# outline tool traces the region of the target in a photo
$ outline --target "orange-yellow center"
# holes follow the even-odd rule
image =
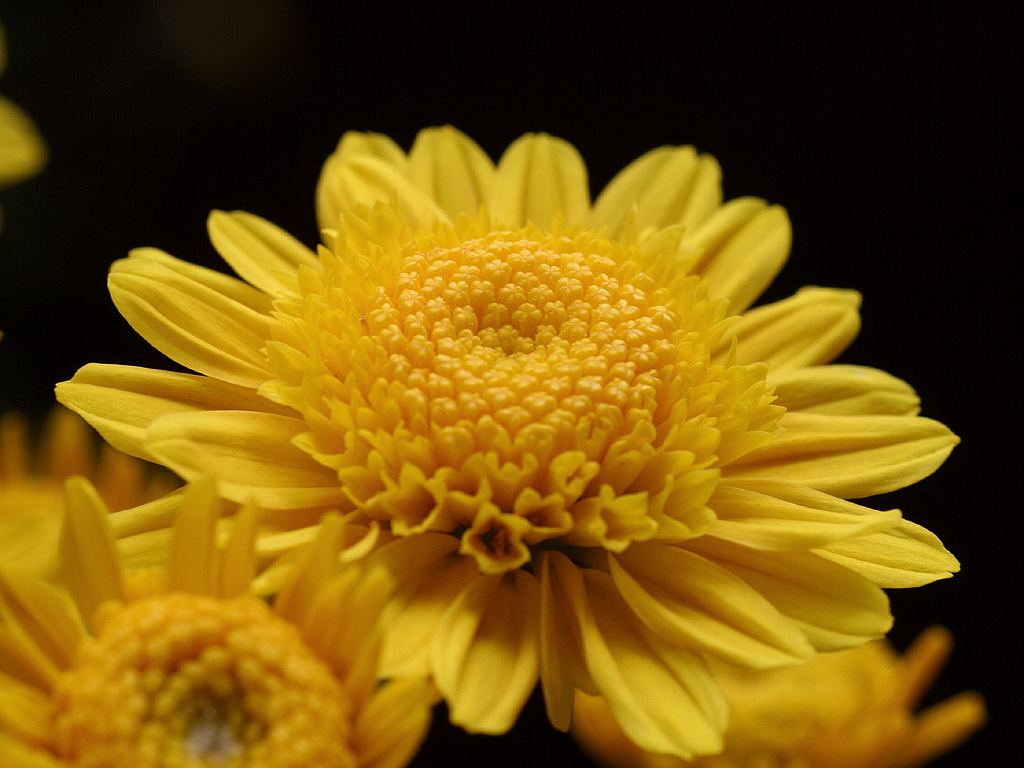
[[[286,768],[309,766],[345,768],[356,764],[345,743],[350,724],[350,702],[328,666],[306,646],[297,630],[254,597],[221,599],[182,593],[169,593],[106,609],[96,638],[85,641],[72,667],[61,676],[55,697],[57,751],[70,765],[93,768],[211,768],[251,766]]]
[[[659,281],[650,275],[671,273],[635,244],[627,246],[589,232],[565,237],[530,229],[457,238],[452,233],[420,236],[390,249],[322,254],[322,270],[301,276],[302,300],[284,299],[276,307],[281,324],[270,355],[280,377],[273,393],[305,415],[311,433],[300,443],[320,462],[335,469],[351,504],[401,536],[437,530],[461,537],[460,552],[475,559],[484,572],[503,572],[530,562],[532,546],[596,546],[615,551],[658,534],[684,539],[707,527],[712,519],[704,504],[717,479],[716,452],[728,434],[771,427],[778,416],[759,369],[711,363],[712,350],[724,331],[722,304],[709,300],[699,278],[673,274]]]

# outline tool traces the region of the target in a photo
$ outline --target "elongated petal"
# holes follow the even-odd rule
[[[74,612],[74,608],[66,596],[44,581],[28,574],[0,566],[0,619],[28,639],[58,668],[65,668],[71,664],[84,632]]]
[[[65,768],[66,763],[59,762],[50,755],[48,751],[35,749],[8,735],[0,733],[0,764],[8,768]]]
[[[446,610],[469,585],[480,576],[473,559],[457,555],[458,540],[449,535],[427,533],[390,542],[370,556],[370,562],[382,564],[397,584],[407,586],[390,603],[381,619],[386,629],[381,664],[381,675],[385,677],[426,676],[430,671],[430,641]]]
[[[257,570],[256,547],[258,516],[254,505],[246,503],[234,517],[231,532],[220,559],[218,578],[218,596],[231,597],[247,593]]]
[[[729,350],[733,339],[737,340],[736,362],[744,364],[766,361],[773,372],[828,363],[841,353],[855,337],[860,327],[859,313],[860,295],[855,291],[808,287],[800,290],[793,297],[749,310],[731,328],[715,350],[716,356],[724,356]]]
[[[5,626],[0,624],[0,673],[44,691],[49,691],[55,683],[61,670],[32,640],[13,625]]]
[[[760,595],[729,571],[685,549],[657,544],[635,544],[619,556],[609,556],[610,571],[615,584],[626,603],[649,628],[668,642],[693,650],[718,656],[731,663],[754,668],[764,668],[795,663],[811,657],[813,649],[798,630]]]
[[[582,597],[582,580],[565,570],[561,577],[555,574],[553,563],[564,558],[560,553],[546,552],[541,554],[539,566],[541,586],[540,611],[540,676],[548,718],[554,727],[563,731],[569,731],[573,711],[574,691],[578,689],[593,692],[594,686],[585,667],[582,642],[575,619],[576,603]],[[565,566],[559,566],[560,573]]]
[[[838,650],[857,646],[884,635],[892,625],[888,599],[883,591],[859,575],[811,552],[762,552],[706,536],[689,543],[688,547],[728,569],[744,580],[798,626],[815,648],[822,651]]]
[[[282,412],[281,408],[255,394],[253,390],[208,377],[129,366],[100,364],[88,364],[80,369],[71,380],[57,384],[56,391],[58,401],[81,416],[117,449],[136,457],[153,460],[144,446],[146,430],[157,418],[173,413],[236,409],[257,411]]]
[[[216,523],[220,513],[220,501],[218,497],[216,484],[210,477],[202,477],[191,483],[185,492],[173,527],[167,572],[168,586],[171,590],[203,595],[216,594],[218,578],[217,567]]]
[[[718,519],[710,532],[714,536],[756,549],[775,550],[803,550],[895,528],[902,518],[897,510],[884,512],[873,510],[797,484],[765,480],[742,481],[734,478],[719,485],[711,502]]]
[[[404,173],[406,164],[405,154],[393,140],[383,134],[368,132],[349,131],[342,136],[336,149],[326,160],[317,183],[316,192],[316,208],[318,221],[321,229],[331,229],[337,226],[338,213],[345,207],[342,198],[343,191],[339,188],[338,170],[343,163],[357,157],[366,157],[373,158],[396,168],[399,172]],[[367,205],[372,205],[375,199],[361,201]]]
[[[959,562],[943,545],[939,538],[924,528],[909,521],[904,520],[891,529],[832,543],[815,550],[821,555],[863,576],[876,585],[887,588],[900,588],[920,586],[950,577],[961,568]]]
[[[939,422],[919,417],[891,416],[839,416],[809,413],[787,413],[780,422],[784,430],[767,445],[739,459],[728,467],[727,477],[771,479],[800,484],[844,498],[860,498],[896,490],[921,480],[940,466],[958,442],[958,438]]]
[[[520,569],[504,575],[480,576],[462,593],[444,614],[434,636],[431,655],[436,684],[448,703],[451,721],[471,732],[500,734],[511,728],[537,681],[538,671],[537,621],[539,610],[539,588],[534,576]]]
[[[147,431],[145,449],[162,463],[187,479],[208,475],[217,479],[222,495],[241,504],[251,498],[260,506],[276,509],[328,506],[341,503],[344,499],[337,476],[292,445],[292,439],[306,428],[303,421],[273,414],[242,411],[216,411],[172,414],[156,420]]]
[[[377,203],[397,203],[397,209],[405,221],[414,226],[426,226],[437,220],[446,221],[447,217],[431,196],[417,187],[404,171],[388,162],[366,154],[328,163],[321,178],[325,208],[320,219],[321,229],[337,228],[339,215],[358,206],[371,206]]]
[[[43,747],[49,744],[54,714],[50,697],[34,687],[0,673],[0,732],[14,736],[28,744]]]
[[[299,266],[317,267],[317,260],[315,254],[282,229],[260,217],[240,211],[228,212],[214,210],[210,215],[207,224],[210,239],[217,251],[240,276],[252,285],[270,294],[295,291],[297,285],[295,276]]]
[[[925,710],[916,720],[913,741],[905,750],[900,752],[892,763],[892,768],[920,768],[964,741],[984,724],[987,718],[987,711],[984,698],[976,692],[966,691],[945,700]]]
[[[777,402],[788,410],[839,415],[893,415],[912,416],[918,413],[919,399],[913,389],[905,382],[883,371],[868,367],[853,365],[827,365],[769,371],[769,381],[774,385]]]
[[[708,219],[683,239],[683,246],[700,251],[701,256],[693,271],[707,279],[709,286],[709,294],[713,297],[723,297],[729,300],[729,314],[739,314],[752,304],[776,276],[788,257],[792,239],[790,221],[784,209],[755,198],[746,197],[730,201],[713,212]]]
[[[270,317],[238,299],[241,288],[263,298],[269,311],[269,298],[239,281],[223,276],[218,281],[197,279],[193,268],[187,270],[175,268],[164,259],[130,258],[114,262],[108,280],[109,291],[118,309],[136,331],[155,347],[175,361],[197,372],[243,386],[256,387],[271,377],[262,349],[270,334]],[[213,284],[234,281],[228,290]]]
[[[699,656],[665,643],[643,626],[620,597],[608,574],[590,569],[580,569],[561,553],[547,552],[541,567],[549,567],[549,587],[559,603],[569,608],[568,621],[572,628],[572,634],[582,646],[586,667],[593,686],[588,692],[605,696],[616,720],[630,739],[647,750],[685,757],[721,750],[721,733],[725,726],[726,706],[724,697]]]
[[[585,221],[588,214],[589,198],[586,169],[582,159],[574,147],[564,140],[544,134],[527,134],[512,143],[500,159],[488,206],[499,224],[512,227],[522,226],[530,222],[542,228],[549,227],[556,218],[566,223],[579,223]]]
[[[60,540],[60,567],[64,583],[72,594],[84,623],[88,626],[102,602],[109,600],[122,600],[124,596],[122,571],[113,533],[108,522],[108,510],[93,487],[82,478],[72,478],[66,482],[66,508]]]
[[[46,159],[46,148],[32,121],[22,109],[7,99],[0,97],[0,184],[6,186],[33,174],[43,165]]]
[[[692,146],[665,146],[647,152],[628,165],[613,178],[597,198],[592,215],[592,221],[596,226],[607,225],[616,235],[627,213],[635,206],[637,227],[642,230],[651,227],[662,228],[677,224],[690,228],[699,224],[721,204],[721,171],[716,161],[708,155],[698,155]]]
[[[359,712],[351,739],[361,768],[400,768],[408,764],[425,737],[431,720],[431,707],[437,697],[435,688],[428,680],[421,678],[410,678],[390,682],[382,686],[365,707]]]
[[[314,591],[300,627],[308,645],[330,664],[335,673],[343,682],[350,699],[357,708],[361,708],[369,699],[378,683],[377,673],[379,660],[381,629],[380,616],[392,586],[388,574],[382,569],[366,569],[359,564],[348,567]]]
[[[477,144],[464,134],[450,126],[425,129],[418,134],[409,155],[408,168],[409,177],[418,188],[432,197],[452,221],[461,213],[476,215],[489,196],[495,173],[494,165]]]

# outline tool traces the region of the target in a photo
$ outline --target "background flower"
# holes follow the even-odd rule
[[[572,734],[602,763],[620,768],[755,768],[766,765],[781,768],[919,768],[963,742],[985,722],[984,701],[975,693],[963,693],[914,715],[914,711],[946,661],[953,641],[946,630],[936,627],[926,630],[901,657],[883,641],[848,651],[820,655],[805,665],[766,672],[742,672],[730,667],[716,670],[731,703],[731,719],[722,754],[686,762],[664,755],[646,753],[621,734],[602,699],[578,693]]]
[[[435,692],[422,677],[378,686],[379,609],[389,587],[386,575],[337,562],[344,527],[338,518],[325,522],[318,537],[298,558],[271,607],[249,591],[256,564],[253,542],[257,513],[251,506],[240,513],[223,547],[216,542],[219,505],[212,482],[200,482],[185,493],[161,567],[126,569],[116,552],[106,506],[88,483],[75,477],[67,485],[67,513],[61,530],[59,590],[19,568],[0,567],[0,646],[4,651],[0,677],[0,757],[6,765],[108,767],[165,765],[168,760],[191,764],[400,768],[412,757],[428,726]]]

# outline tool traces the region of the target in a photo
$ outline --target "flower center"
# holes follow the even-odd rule
[[[275,616],[264,603],[250,596],[226,600],[180,593],[170,593],[111,608],[103,615],[98,636],[84,643],[72,667],[61,676],[56,693],[58,752],[73,765],[202,768],[257,765],[279,768],[315,765],[341,768],[356,765],[344,742],[350,726],[350,702],[327,665],[306,646],[294,626]]]
[[[302,301],[285,300],[276,305],[283,326],[276,340],[294,351],[271,357],[285,386],[275,388],[279,398],[305,414],[312,439],[304,444],[317,460],[335,469],[352,504],[403,537],[428,530],[460,535],[462,553],[475,558],[484,572],[502,572],[529,562],[531,546],[598,546],[615,551],[660,532],[664,515],[681,518],[702,509],[715,481],[716,420],[737,398],[750,400],[741,410],[741,430],[754,421],[775,421],[761,371],[727,369],[710,361],[713,348],[724,330],[722,304],[709,301],[699,278],[676,275],[657,282],[639,247],[621,245],[593,233],[559,236],[532,230],[496,232],[452,243],[452,236],[420,237],[386,252],[324,254],[322,272],[304,275]],[[677,538],[695,535],[692,519],[676,527]],[[685,501],[681,478],[688,475]]]

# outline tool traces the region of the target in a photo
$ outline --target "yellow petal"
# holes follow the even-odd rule
[[[19,631],[17,627],[0,625],[0,673],[44,691],[50,691],[58,678],[60,671],[57,665],[34,643],[30,637]]]
[[[248,593],[257,569],[256,546],[258,515],[254,505],[246,503],[233,518],[233,526],[224,550],[220,558],[218,594],[224,598]]]
[[[455,551],[460,543],[453,536],[431,533],[425,533],[388,543],[372,555],[370,562],[379,563],[388,571],[396,584],[407,586],[390,603],[382,618],[385,630],[380,672],[383,677],[425,676],[430,670],[430,642],[444,613],[466,587],[479,577],[479,571],[471,558],[461,557]]]
[[[733,325],[714,351],[717,358],[725,357],[734,338],[737,342],[735,362],[742,364],[767,362],[773,372],[827,363],[840,354],[857,334],[860,324],[858,309],[861,297],[855,291],[808,287],[800,290],[793,297],[748,311]]]
[[[692,232],[683,238],[682,247],[699,251],[702,255],[692,271],[703,276],[708,281],[710,297],[723,297],[729,300],[729,314],[739,314],[752,304],[776,276],[788,257],[792,238],[790,222],[784,209],[755,198],[746,197],[733,200],[714,211],[711,216]]]
[[[275,225],[257,216],[240,211],[228,212],[214,210],[210,215],[207,224],[210,239],[217,251],[240,276],[252,285],[272,295],[283,292],[294,292],[296,288],[296,272],[300,266],[316,267],[318,262],[314,253],[289,234]]]
[[[825,414],[790,412],[779,421],[784,430],[769,443],[729,465],[726,473],[728,477],[770,479],[799,484],[844,498],[860,498],[892,491],[912,484],[926,477],[940,466],[958,442],[958,438],[939,422],[920,417],[898,416],[836,416]]]
[[[291,441],[306,428],[301,420],[272,414],[243,411],[213,411],[171,414],[154,421],[147,433],[145,449],[162,463],[187,479],[208,475],[216,479],[224,497],[242,503],[251,499],[260,506],[272,509],[287,509],[336,505],[344,499],[337,476],[294,446]]]
[[[5,186],[21,180],[33,174],[41,168],[46,159],[46,148],[32,121],[22,109],[7,99],[0,97],[0,185]]]
[[[239,409],[257,411],[282,412],[281,408],[255,394],[253,390],[208,377],[129,366],[100,364],[88,364],[80,369],[71,380],[57,384],[56,391],[58,401],[81,416],[117,449],[134,456],[152,460],[144,445],[146,430],[153,421],[170,413]]]
[[[436,684],[448,703],[451,721],[472,733],[501,734],[511,728],[537,681],[538,669],[537,619],[539,608],[539,588],[534,576],[520,569],[504,575],[482,575],[463,591],[442,617],[433,639],[432,664]]]
[[[380,616],[392,585],[384,569],[367,569],[360,564],[350,565],[316,589],[302,619],[300,627],[307,644],[331,665],[332,669],[342,682],[355,707],[360,710],[371,696],[378,682],[377,674],[380,648]]]
[[[339,170],[346,161],[358,157],[367,157],[375,159],[392,166],[401,173],[405,172],[406,158],[400,147],[390,138],[379,133],[349,131],[343,135],[335,151],[326,160],[319,177],[316,189],[316,205],[317,217],[321,230],[336,228],[339,212],[353,201],[344,198],[345,191],[340,187]],[[372,205],[376,199],[360,201],[365,205]]]
[[[963,692],[927,709],[916,719],[913,740],[905,751],[901,751],[891,764],[892,768],[920,768],[961,743],[985,724],[987,713],[984,699],[976,692]]]
[[[589,196],[586,168],[577,150],[564,140],[544,134],[526,134],[511,144],[499,161],[496,178],[490,194],[489,207],[496,221],[503,226],[516,227],[523,226],[530,222],[541,228],[549,228],[556,218],[568,224],[584,222],[588,214]]]
[[[297,554],[297,560],[274,602],[274,610],[295,625],[302,625],[319,589],[338,573],[338,554],[345,524],[339,515],[331,513],[324,516],[315,540]]]
[[[918,413],[919,400],[913,389],[905,382],[883,371],[868,367],[853,365],[825,365],[769,372],[769,382],[775,386],[776,402],[790,411],[796,411],[842,415],[895,415],[912,416]]]
[[[797,484],[763,480],[744,481],[734,478],[719,485],[711,502],[718,519],[710,532],[713,536],[756,549],[777,550],[799,550],[828,545],[834,542],[892,529],[900,523],[901,517],[897,509],[885,512],[873,510]]]
[[[153,251],[140,251],[112,265],[108,281],[110,293],[118,309],[136,331],[155,347],[175,361],[197,372],[243,386],[256,387],[271,377],[266,359],[261,350],[270,336],[269,298],[238,280],[190,265],[163,255],[159,258],[153,256]]]
[[[607,225],[613,234],[619,234],[620,227],[627,213],[635,206],[637,227],[642,230],[649,227],[662,228],[680,223],[689,229],[704,221],[721,203],[721,171],[714,158],[707,155],[698,155],[692,146],[665,146],[647,152],[628,165],[613,178],[597,198],[591,219],[595,226]]]
[[[475,216],[487,199],[491,189],[495,173],[494,165],[477,144],[464,134],[450,126],[422,130],[417,136],[409,155],[408,168],[409,177],[418,188],[432,197],[452,221],[461,213]]]
[[[550,551],[540,553],[539,569],[541,586],[540,609],[540,660],[539,671],[548,718],[554,727],[562,731],[569,729],[573,712],[574,689],[593,691],[593,684],[584,665],[584,651],[574,616],[577,604],[584,599],[582,582],[571,563],[566,570],[567,558],[560,553]]]
[[[796,663],[810,657],[814,651],[798,630],[760,595],[729,571],[685,549],[657,544],[635,544],[624,553],[608,558],[612,578],[624,600],[649,628],[669,643],[700,652],[718,656],[731,663],[752,668],[765,668]]]
[[[70,666],[84,633],[67,596],[40,579],[25,573],[0,566],[0,622],[8,624],[19,634],[28,639],[49,659],[60,669]]]
[[[359,711],[351,738],[351,742],[357,755],[360,768],[401,768],[409,763],[425,737],[431,721],[431,708],[437,697],[434,686],[427,680],[420,677],[393,681],[382,686],[364,708]]]
[[[66,768],[66,763],[59,762],[50,755],[48,750],[37,750],[10,736],[0,733],[0,764],[8,768]]]
[[[903,519],[898,525],[888,530],[832,543],[815,550],[821,555],[859,574],[879,586],[886,588],[916,587],[950,577],[961,568],[959,562],[929,530]]]
[[[864,578],[817,555],[807,552],[762,552],[706,536],[688,543],[687,547],[727,568],[749,584],[799,627],[814,647],[823,652],[853,647],[883,636],[892,626],[888,600],[884,592]]]
[[[167,571],[168,589],[202,595],[212,595],[216,593],[218,578],[217,568],[216,523],[220,513],[220,503],[215,482],[207,476],[192,482],[185,492],[173,527]]]
[[[668,753],[688,759],[696,755],[720,751],[727,713],[725,698],[700,656],[668,644],[643,627],[620,598],[608,574],[588,569],[583,572],[586,596],[575,613],[582,635],[588,669],[599,693],[605,697],[617,722],[630,739],[649,751]]]
[[[7,483],[14,483],[22,480],[30,473],[31,455],[25,419],[18,413],[11,411],[0,415],[0,482]]]
[[[13,736],[29,745],[43,747],[48,746],[52,734],[54,713],[50,697],[39,690],[20,681],[0,673],[0,732]]]
[[[320,229],[334,229],[338,227],[339,215],[360,206],[372,206],[377,203],[395,204],[403,220],[416,227],[427,226],[437,220],[446,221],[447,217],[430,195],[418,188],[408,176],[404,168],[399,168],[390,162],[368,154],[359,154],[328,160],[324,167],[318,189],[318,197],[324,207],[320,214]]]
[[[65,409],[56,407],[48,414],[44,428],[38,453],[42,464],[38,469],[41,475],[57,480],[63,480],[75,475],[93,476],[95,469],[95,451],[93,434],[79,418]]]
[[[86,625],[90,623],[100,605],[106,600],[124,600],[122,571],[113,533],[108,522],[108,510],[93,487],[83,478],[72,478],[66,482],[66,508],[60,540],[60,567],[63,582],[71,593],[78,607],[79,613]]]

